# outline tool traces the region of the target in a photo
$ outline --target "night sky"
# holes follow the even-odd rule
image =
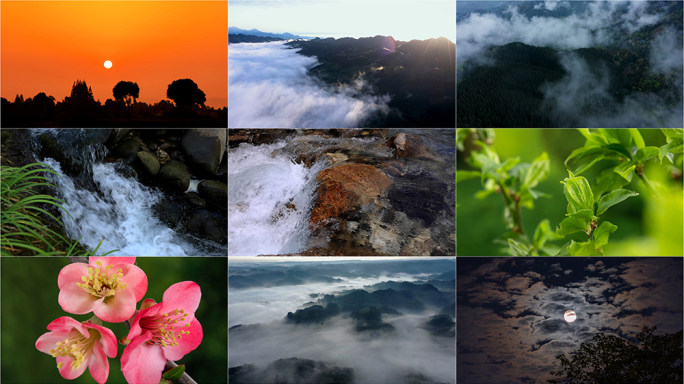
[[[675,333],[683,329],[682,258],[474,258],[457,258],[457,382],[470,384],[525,383],[545,383],[553,377],[550,372],[562,369],[556,355],[577,350],[583,342],[591,342],[594,335],[599,332],[632,339],[646,326],[657,326],[656,335]],[[570,324],[562,318],[566,310],[575,310],[578,319]]]

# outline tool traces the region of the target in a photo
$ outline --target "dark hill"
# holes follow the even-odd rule
[[[298,41],[286,43],[294,48],[301,48],[299,53],[306,56],[316,56],[321,64],[308,71],[329,85],[348,84],[360,78],[369,83],[373,94],[392,96],[389,104],[391,111],[389,115],[367,123],[374,126],[385,127],[455,127],[455,44],[443,37],[425,40],[413,40],[409,42],[396,41],[390,36],[377,36],[365,38],[315,39],[307,41]]]
[[[275,37],[259,36],[250,35],[242,34],[228,34],[229,43],[256,43],[278,41],[284,41],[284,39]]]

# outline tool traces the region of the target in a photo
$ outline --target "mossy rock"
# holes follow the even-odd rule
[[[179,161],[171,160],[161,168],[158,175],[166,188],[182,192],[187,191],[190,183],[190,175],[187,169],[187,166]]]
[[[137,156],[141,163],[142,163],[143,167],[149,174],[154,176],[158,174],[160,169],[160,165],[155,155],[148,152],[142,151],[137,152]]]
[[[227,207],[227,184],[218,181],[210,180],[206,180],[198,183],[198,192],[200,196],[209,201],[224,208]]]

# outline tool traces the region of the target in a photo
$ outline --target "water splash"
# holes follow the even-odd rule
[[[296,164],[283,154],[272,154],[274,150],[284,147],[286,143],[282,142],[276,144],[256,146],[244,143],[238,147],[229,151],[228,166],[229,203],[228,208],[228,256],[247,256],[295,253],[304,250],[309,236],[308,221],[314,198],[316,174],[321,170],[322,164],[308,169],[303,164]]]

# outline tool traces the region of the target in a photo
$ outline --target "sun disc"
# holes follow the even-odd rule
[[[568,322],[573,322],[575,321],[577,317],[576,313],[572,310],[567,310],[564,315],[564,319]]]
[[[108,60],[104,62],[104,67],[108,69],[112,67],[112,62]]]

